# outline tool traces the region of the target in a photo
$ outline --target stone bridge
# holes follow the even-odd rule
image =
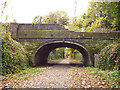
[[[36,65],[40,65],[47,64],[47,59],[49,55],[50,52],[56,48],[65,47],[73,48],[78,50],[83,56],[84,62],[82,63],[86,66],[91,65],[95,66],[94,65],[95,60],[94,55],[95,54],[99,53],[100,49],[104,48],[104,46],[109,45],[109,44],[115,42],[113,41],[119,42],[120,40],[120,32],[101,33],[91,32],[76,32],[68,30],[66,30],[63,26],[59,25],[51,24],[22,24],[12,23],[11,25],[10,23],[9,30],[11,31],[12,35],[12,37],[16,40],[20,42],[25,42],[36,43],[36,48],[34,48],[33,57],[34,62]]]

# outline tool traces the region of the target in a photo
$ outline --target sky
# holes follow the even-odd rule
[[[32,23],[33,20],[35,16],[39,15],[42,16],[46,15],[51,11],[63,10],[67,12],[69,18],[72,17],[73,17],[76,15],[74,14],[75,10],[75,0],[12,0],[8,0],[8,6],[5,11],[9,16],[9,17],[8,21],[11,22],[14,20],[12,19],[17,19],[15,20],[19,23]],[[92,1],[90,0],[76,0],[77,1],[76,16],[78,16],[83,13],[86,13],[88,6],[88,2]],[[0,5],[0,9],[1,11],[1,7]],[[0,16],[0,20],[2,20],[1,18]],[[3,15],[2,18],[4,18]]]

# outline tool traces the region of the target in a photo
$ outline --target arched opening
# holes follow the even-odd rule
[[[89,60],[89,54],[86,48],[83,46],[77,43],[66,41],[62,42],[64,41],[52,41],[54,42],[45,43],[38,48],[36,52],[34,58],[35,56],[35,64],[38,66],[42,65],[46,65],[47,63],[48,57],[50,52],[56,48],[65,47],[77,49],[82,55],[84,60],[83,64],[84,66],[88,66],[90,61]]]
[[[62,65],[67,64],[75,66],[78,65],[79,66],[83,66],[83,60],[84,62],[82,54],[76,49],[72,48],[64,47],[59,47],[61,48],[57,48],[53,50],[49,53],[48,60],[48,65],[59,65],[64,64]]]

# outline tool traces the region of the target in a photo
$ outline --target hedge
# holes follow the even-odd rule
[[[108,70],[106,69],[111,70],[120,70],[120,43],[118,44],[113,44],[109,45],[101,50],[99,57],[99,65],[98,63],[99,68],[103,69],[104,70]]]
[[[28,58],[25,50],[21,44],[9,37],[3,37],[2,44],[2,75],[4,75],[12,73],[18,72],[25,69],[29,64],[28,63]]]

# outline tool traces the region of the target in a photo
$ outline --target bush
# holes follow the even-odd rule
[[[28,58],[26,52],[21,44],[14,40],[10,37],[4,35],[2,45],[2,75],[6,75],[7,74],[18,72],[25,69],[29,64],[28,63]],[[6,33],[6,35],[8,34],[10,33]]]
[[[99,58],[99,66],[98,64],[99,68],[106,70],[106,69],[111,70],[120,70],[120,44],[112,44],[108,46],[101,50]]]

